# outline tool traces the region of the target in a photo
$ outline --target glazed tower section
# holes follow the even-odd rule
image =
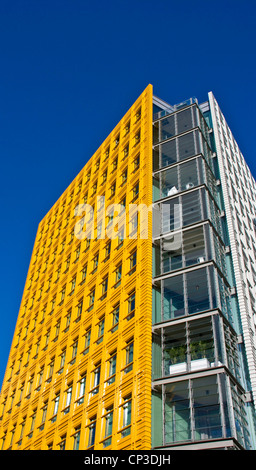
[[[192,99],[173,108],[154,98],[155,108],[153,128],[153,292],[152,308],[153,312],[153,325],[152,446],[158,448],[208,449],[213,448],[251,448],[245,404],[245,392],[238,346],[237,316],[235,291],[230,284],[226,258],[229,251],[225,227],[225,219],[221,204],[222,195],[214,161],[215,155],[212,148],[211,139],[212,130],[208,125],[196,100]]]

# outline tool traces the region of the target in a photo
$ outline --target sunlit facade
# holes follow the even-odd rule
[[[255,414],[254,404],[256,389],[254,292],[256,257],[254,224],[256,194],[254,181],[212,93],[207,102],[200,104],[194,98],[173,107],[152,94],[154,89],[149,85],[39,224],[1,393],[0,449],[107,450],[150,449],[255,448]]]

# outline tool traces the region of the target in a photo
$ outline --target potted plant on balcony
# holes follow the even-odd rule
[[[167,355],[167,359],[169,367],[169,374],[179,373],[187,371],[186,353],[186,346],[184,345],[180,345],[178,346],[174,346],[169,349],[166,351]]]
[[[210,367],[210,365],[209,361],[207,357],[207,352],[209,352],[209,344],[207,341],[199,340],[201,341],[193,342],[190,344],[191,364],[191,370],[203,369],[206,368]]]

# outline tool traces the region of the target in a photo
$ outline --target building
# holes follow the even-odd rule
[[[194,99],[172,106],[153,95],[153,87],[149,85],[39,224],[1,393],[0,445],[2,449],[71,449],[118,450],[256,448],[255,429],[256,368],[255,363],[255,263],[254,226],[256,193],[255,182],[211,92],[207,102],[200,104]]]

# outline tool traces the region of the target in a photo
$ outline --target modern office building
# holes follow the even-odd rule
[[[212,93],[202,105],[193,98],[174,107],[153,95],[152,85],[148,86],[39,224],[0,397],[0,449],[106,450],[193,449],[256,449],[255,410],[256,391],[255,320],[256,316],[255,293],[256,265],[255,227],[256,184]]]

